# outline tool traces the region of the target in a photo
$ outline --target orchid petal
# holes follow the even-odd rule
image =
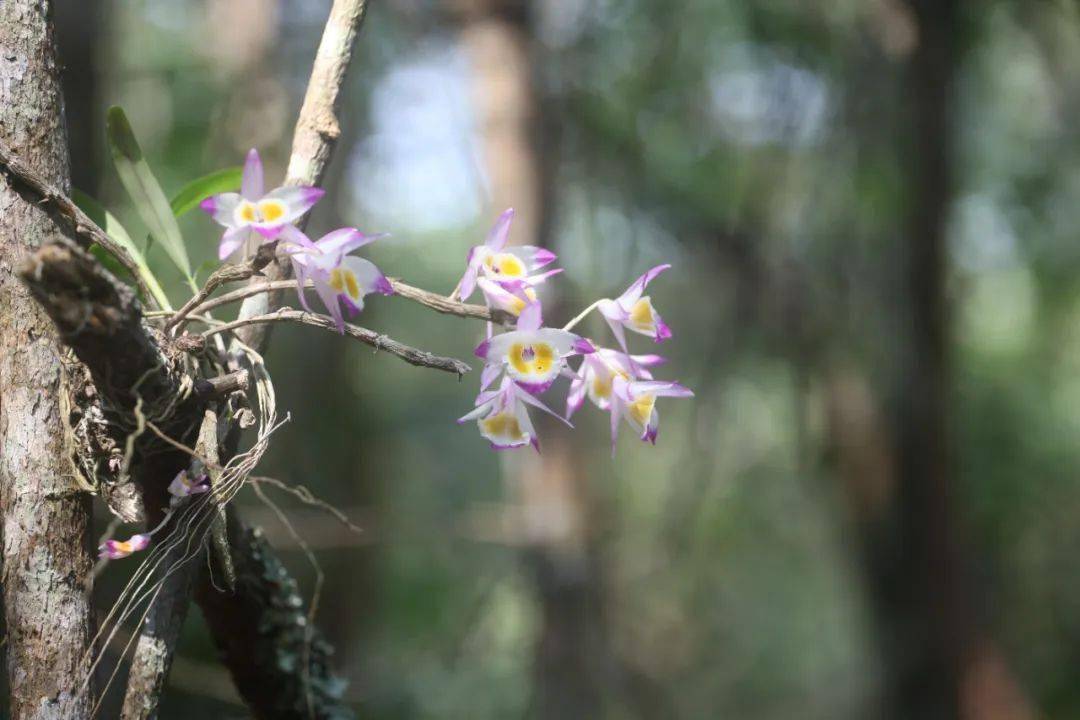
[[[510,226],[515,213],[514,208],[509,208],[502,213],[489,233],[485,242],[485,246],[493,250],[501,250],[506,244],[508,237]]]
[[[360,257],[345,257],[340,264],[351,271],[359,281],[361,296],[375,292],[384,295],[393,295],[394,291],[389,281],[374,263]]]
[[[480,387],[481,391],[486,390],[497,377],[502,373],[503,369],[501,365],[485,364],[481,371],[481,378]]]
[[[262,162],[257,150],[252,148],[247,155],[242,175],[241,194],[244,198],[250,201],[256,201],[264,195],[264,179]]]
[[[236,227],[235,214],[235,209],[242,199],[238,193],[228,192],[211,196],[203,200],[198,207],[210,215],[214,221],[226,227]]]
[[[627,311],[642,296],[647,285],[656,277],[671,267],[671,264],[664,264],[653,267],[637,279],[616,301]]]
[[[261,200],[279,200],[284,206],[284,216],[275,220],[283,223],[292,221],[302,216],[324,196],[325,192],[322,188],[310,186],[284,186],[275,189],[264,196]]]
[[[355,228],[348,227],[338,229],[328,233],[314,244],[324,253],[345,255],[376,240],[387,236],[386,234],[366,235]]]
[[[542,307],[538,300],[527,304],[523,310],[519,314],[516,326],[517,330],[528,331],[538,330],[542,324]]]
[[[224,232],[219,245],[218,254],[219,260],[223,261],[237,251],[243,244],[250,234],[248,227],[231,227]]]
[[[314,278],[314,286],[316,291],[334,321],[339,333],[344,334],[344,323],[338,294],[325,280],[318,278]]]

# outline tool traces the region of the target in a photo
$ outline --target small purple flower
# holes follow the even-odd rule
[[[672,333],[652,305],[650,297],[642,295],[650,281],[669,268],[671,264],[664,264],[652,268],[640,277],[618,298],[601,300],[597,307],[610,326],[624,352],[628,352],[624,328],[640,334],[652,337],[657,342],[661,342],[671,337]]]
[[[640,439],[655,444],[658,431],[659,415],[655,407],[656,399],[660,397],[686,398],[695,396],[692,391],[676,382],[647,380],[641,381],[629,381],[620,376],[615,376],[610,397],[612,452],[614,454],[620,420],[625,419],[630,426],[640,433]]]
[[[581,364],[572,379],[568,396],[566,415],[570,418],[582,405],[586,397],[598,408],[605,411],[609,410],[610,406],[614,377],[619,376],[626,380],[653,379],[651,372],[646,368],[664,363],[665,359],[658,355],[637,355],[629,356],[617,350],[606,348],[597,348],[595,353],[584,356]]]
[[[99,548],[99,558],[113,560],[123,558],[135,552],[143,550],[150,545],[151,538],[149,534],[136,534],[126,541],[106,540]]]
[[[511,291],[522,286],[532,287],[563,270],[558,269],[540,273],[536,272],[555,260],[557,256],[549,250],[534,246],[524,246],[506,247],[510,226],[514,213],[514,209],[507,209],[500,216],[483,244],[471,248],[467,257],[467,268],[455,292],[460,300],[465,301],[475,290],[478,278],[482,277]]]
[[[481,392],[477,398],[475,409],[458,420],[459,424],[473,420],[477,421],[480,432],[491,444],[492,448],[498,450],[522,447],[530,444],[539,452],[539,441],[527,410],[527,405],[532,405],[570,425],[569,422],[559,416],[531,394],[522,389],[508,377],[504,377],[501,385],[497,390]]]
[[[321,188],[306,186],[282,186],[265,194],[262,162],[257,151],[253,149],[248,153],[244,167],[240,193],[221,193],[205,199],[199,206],[217,222],[226,228],[219,246],[219,259],[224,260],[239,249],[252,232],[256,232],[267,241],[276,239],[285,227],[305,214],[325,194]]]
[[[168,491],[172,498],[172,502],[175,503],[184,498],[194,495],[208,492],[210,488],[208,475],[202,474],[192,479],[186,470],[181,470],[173,480],[168,487]]]
[[[577,354],[590,353],[595,350],[588,341],[569,331],[542,327],[541,308],[537,301],[526,306],[519,316],[516,330],[491,337],[480,344],[474,353],[488,364],[505,370],[514,382],[532,394],[538,394],[549,388],[565,367],[567,357]]]
[[[290,253],[298,283],[298,293],[301,304],[307,312],[311,312],[305,293],[305,286],[308,279],[313,282],[316,292],[328,310],[340,332],[345,333],[342,306],[353,316],[364,308],[364,296],[373,292],[388,295],[395,294],[390,282],[374,264],[362,258],[347,256],[350,252],[370,243],[385,235],[366,236],[355,228],[344,228],[333,231],[313,242],[299,230],[291,226],[282,233],[287,249]]]

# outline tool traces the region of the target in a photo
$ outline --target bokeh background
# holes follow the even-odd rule
[[[478,380],[422,370],[311,328],[277,328],[267,362],[291,422],[278,433],[260,473],[309,487],[364,529],[356,535],[324,512],[276,494],[326,574],[317,620],[333,643],[347,698],[364,718],[1080,718],[1080,237],[1080,81],[1080,11],[1068,0],[385,0],[371,5],[344,95],[343,134],[309,230],[316,234],[347,224],[394,235],[366,252],[386,273],[443,293],[455,286],[466,254],[506,206],[518,209],[511,239],[553,248],[567,272],[543,289],[549,318],[569,318],[594,298],[613,295],[658,261],[675,266],[649,289],[675,334],[662,375],[693,387],[695,400],[666,402],[656,448],[625,432],[612,459],[605,415],[588,406],[575,418],[576,430],[543,424],[543,456],[493,454],[472,427],[452,423],[470,408]],[[122,104],[167,192],[258,147],[273,178],[283,175],[293,125],[329,4],[328,0],[56,0],[75,183],[139,230],[107,156],[104,109]],[[197,611],[190,614],[161,717],[245,717]],[[483,327],[390,298],[372,297],[361,323],[438,353],[469,359]],[[316,574],[298,544],[253,493],[242,494],[243,513],[269,534],[310,596]],[[194,212],[181,223],[195,262],[213,260],[218,229]],[[152,248],[151,260],[178,302],[184,286]],[[105,608],[126,572],[117,562],[99,584]],[[583,328],[608,342],[597,318]],[[547,397],[562,408],[564,389]]]

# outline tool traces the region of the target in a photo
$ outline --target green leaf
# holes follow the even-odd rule
[[[133,258],[139,270],[139,274],[159,305],[166,310],[171,309],[167,296],[148,266],[143,253],[117,218],[109,212],[98,202],[78,189],[74,189],[72,195],[73,202],[92,220],[118,245],[127,251]]]
[[[122,184],[132,199],[136,209],[155,239],[164,249],[169,257],[189,282],[193,284],[190,263],[177,222],[170,205],[159,183],[149,168],[122,108],[113,105],[107,112],[107,131],[113,159]]]
[[[218,193],[238,191],[241,187],[242,167],[236,166],[216,171],[189,182],[171,200],[171,209],[175,217],[179,218],[197,206],[203,200]]]

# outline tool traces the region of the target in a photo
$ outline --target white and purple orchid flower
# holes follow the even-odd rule
[[[595,353],[585,355],[579,368],[572,379],[567,400],[566,416],[571,417],[582,405],[586,397],[598,408],[605,411],[609,410],[615,377],[621,377],[625,380],[652,380],[653,376],[647,368],[665,363],[665,358],[654,354],[629,356],[617,350],[606,348],[597,348]]]
[[[605,299],[598,302],[596,306],[606,320],[624,352],[628,352],[624,328],[640,334],[652,337],[658,343],[672,337],[672,332],[653,307],[649,296],[643,295],[646,288],[653,279],[672,266],[664,263],[651,269],[641,276],[621,295],[615,299]]]
[[[490,232],[484,244],[472,247],[467,255],[467,268],[454,294],[463,302],[473,294],[480,278],[485,278],[492,284],[496,284],[512,292],[532,287],[563,270],[557,269],[540,273],[536,272],[554,261],[557,256],[549,250],[533,246],[506,247],[514,212],[512,208],[503,212]],[[490,305],[496,304],[492,301],[490,287],[481,285]]]
[[[658,397],[688,398],[694,395],[692,391],[676,382],[647,380],[631,381],[617,375],[613,379],[610,404],[612,454],[614,454],[621,419],[625,419],[630,426],[640,434],[640,439],[655,444],[658,432],[659,416],[655,406]]]
[[[516,448],[531,444],[539,452],[539,441],[534,427],[529,416],[527,406],[531,405],[558,418],[572,428],[569,422],[550,409],[530,393],[523,389],[509,377],[504,377],[499,389],[481,392],[476,399],[476,408],[458,420],[459,424],[473,420],[477,421],[481,435],[490,441],[492,448],[499,450]]]
[[[263,167],[258,152],[253,148],[248,153],[243,170],[240,192],[221,193],[207,198],[200,203],[200,208],[211,216],[218,223],[226,228],[219,245],[219,259],[224,260],[239,249],[253,231],[268,241],[276,239],[286,227],[306,213],[325,193],[321,188],[306,186],[282,186],[265,193]]]
[[[365,295],[375,292],[385,295],[395,294],[390,282],[374,264],[362,258],[348,256],[349,253],[384,236],[380,235],[366,235],[354,228],[344,228],[333,231],[314,242],[298,229],[290,226],[283,233],[286,248],[290,253],[298,283],[298,293],[301,304],[307,312],[311,312],[305,293],[306,282],[310,279],[317,293],[335,322],[339,332],[344,333],[343,306],[351,317],[363,309]]]
[[[123,558],[148,547],[151,541],[151,534],[137,534],[125,541],[121,541],[110,539],[101,544],[99,548],[99,558],[113,560]]]
[[[185,470],[181,470],[171,482],[167,489],[171,499],[170,504],[175,507],[184,499],[193,495],[205,493],[210,490],[209,479],[208,475],[204,473],[193,477]]]
[[[483,360],[487,366],[493,366],[495,376],[502,368],[522,388],[535,395],[547,390],[564,369],[567,357],[577,354],[590,354],[595,350],[589,341],[569,331],[542,327],[541,306],[537,301],[527,305],[520,313],[515,331],[499,334],[484,341],[475,349],[475,354]],[[490,371],[484,374],[488,383],[495,378]]]

